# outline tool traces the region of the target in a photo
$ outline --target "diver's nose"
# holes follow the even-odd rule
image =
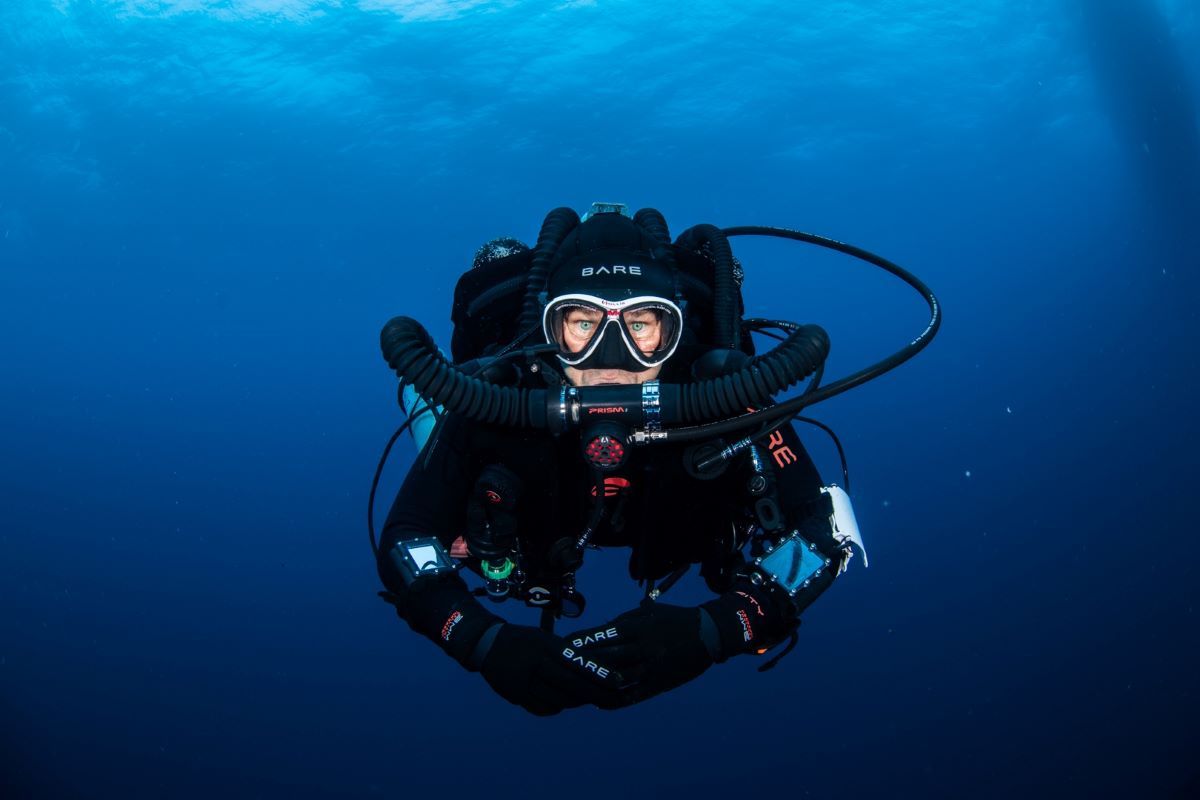
[[[597,346],[591,368],[598,369],[620,369],[624,367],[626,362],[626,349],[621,337],[620,332],[616,327],[619,323],[606,324],[599,334],[601,338]]]

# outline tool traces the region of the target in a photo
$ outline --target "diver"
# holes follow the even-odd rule
[[[412,629],[430,639],[467,670],[478,671],[499,695],[539,716],[589,704],[608,709],[630,705],[684,684],[731,657],[777,651],[766,669],[794,647],[801,614],[864,549],[845,490],[823,482],[790,423],[801,408],[893,367],[928,343],[941,319],[931,292],[923,290],[933,313],[929,329],[891,362],[852,376],[856,383],[819,387],[829,339],[819,327],[742,318],[741,270],[721,229],[698,225],[671,243],[663,216],[648,208],[629,218],[622,205],[598,205],[582,220],[568,208],[550,212],[535,249],[508,245],[464,275],[455,291],[453,363],[442,355],[418,323],[397,317],[382,332],[384,356],[401,377],[411,422],[433,423],[388,515],[375,551],[386,599]],[[576,576],[591,548],[628,548],[630,576],[646,590],[642,603],[609,622],[564,635],[554,633],[556,620],[578,618],[586,602]],[[662,595],[694,565],[715,597],[693,608],[663,603]],[[517,600],[542,611],[540,626],[514,625],[480,602]],[[769,353],[756,357],[750,332],[774,328],[781,343]],[[813,380],[801,396],[776,404],[773,395],[809,377]],[[472,590],[459,574],[464,567],[478,575],[483,585]]]

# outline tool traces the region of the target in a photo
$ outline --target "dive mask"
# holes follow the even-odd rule
[[[559,359],[564,365],[580,369],[616,369],[641,372],[662,364],[675,352],[682,334],[682,312],[675,303],[663,297],[641,296],[614,301],[593,295],[577,293],[556,297],[548,303],[543,313],[543,327],[547,342],[557,346]]]

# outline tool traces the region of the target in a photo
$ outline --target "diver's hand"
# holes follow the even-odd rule
[[[603,707],[620,705],[618,691],[625,681],[621,673],[609,665],[602,656],[582,652],[563,639],[537,628],[506,623],[500,627],[481,665],[480,672],[497,694],[539,716],[549,716],[568,708],[591,704]]]
[[[639,608],[621,615],[608,624],[579,631],[565,638],[578,651],[603,659],[621,672],[626,682],[619,693],[614,707],[636,703],[689,682],[717,663],[739,654],[764,651],[786,638],[798,624],[796,609],[787,596],[775,590],[740,579],[730,591],[696,609],[646,601]]]
[[[393,606],[400,617],[406,621],[413,630],[425,636],[470,671],[478,671],[481,658],[480,644],[487,632],[502,623],[502,619],[481,606],[458,575],[454,575],[420,577],[409,587],[402,587],[402,592],[379,592],[381,599]]]
[[[646,600],[638,608],[625,613],[604,625],[579,631],[565,637],[567,644],[577,651],[605,661],[621,671],[626,683],[617,695],[601,698],[611,703],[600,707],[609,708],[631,705],[693,680],[714,664],[714,648],[718,646],[717,631],[702,609],[675,606]]]
[[[767,585],[758,585],[743,577],[737,580],[732,589],[700,607],[709,615],[719,635],[719,643],[714,652],[715,661],[722,662],[735,655],[754,652],[761,653],[782,641],[798,626],[799,606],[781,590]]]

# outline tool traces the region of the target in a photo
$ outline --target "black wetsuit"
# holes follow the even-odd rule
[[[468,496],[480,472],[490,464],[502,464],[521,478],[524,488],[517,503],[518,533],[524,567],[535,581],[552,581],[554,569],[546,563],[552,544],[565,537],[576,539],[587,524],[595,501],[595,482],[581,455],[578,434],[554,438],[545,433],[491,427],[452,414],[443,421],[413,465],[391,509],[382,534],[381,553],[385,553],[399,540],[434,535],[449,552],[465,531]],[[740,562],[734,539],[755,520],[749,511],[755,498],[748,491],[745,453],[720,477],[708,481],[693,477],[684,470],[681,445],[659,444],[634,449],[626,466],[606,480],[607,518],[591,541],[597,545],[631,547],[630,574],[636,580],[658,580],[686,564],[700,564],[710,587],[718,593],[728,587],[729,572]],[[820,516],[822,480],[791,426],[786,426],[759,450],[765,467],[774,474],[777,499],[789,530]],[[392,592],[403,589],[387,558],[380,560],[382,578]]]

